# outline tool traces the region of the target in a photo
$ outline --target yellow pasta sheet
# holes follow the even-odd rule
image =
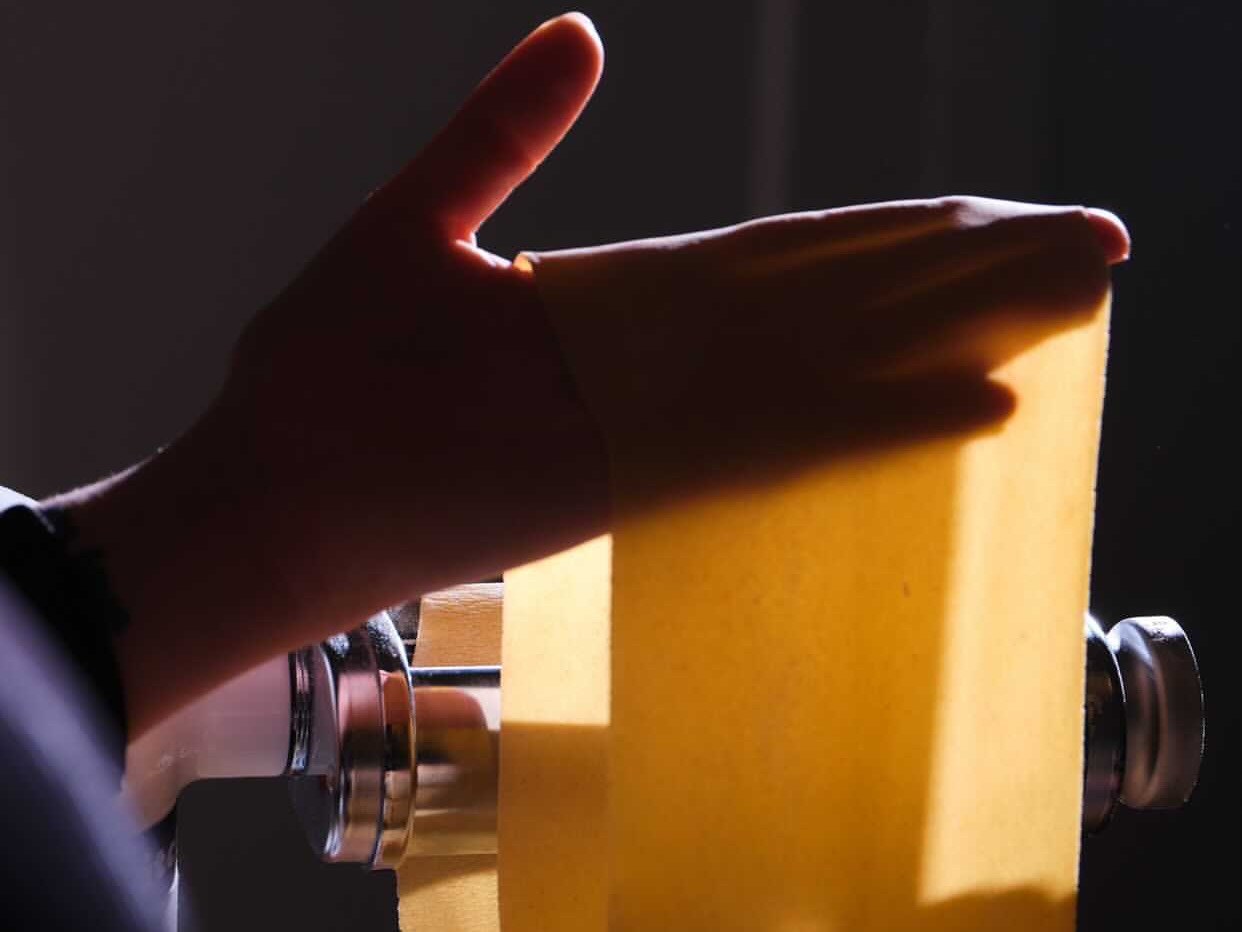
[[[480,932],[497,928],[496,856],[492,855],[410,856],[398,867],[399,923],[404,932]],[[499,627],[500,584],[477,584],[429,594],[421,600],[418,644],[414,656],[414,666],[434,667],[439,666],[490,665],[500,661]]]
[[[627,340],[678,308],[668,300],[685,265],[673,248],[640,244],[610,252],[529,258],[581,385],[604,426],[613,465],[614,535],[506,575],[498,913],[505,932],[707,930],[794,932],[913,929],[1065,931],[1073,927],[1080,817],[1083,672],[1082,618],[1086,608],[1095,465],[1107,335],[1106,293],[1050,325],[1045,317],[998,356],[995,375],[1016,392],[1018,407],[1000,429],[851,445],[799,460],[774,447],[766,470],[715,483],[715,470],[733,469],[722,447],[705,445],[698,460],[671,458],[652,446],[669,438],[627,411],[646,388],[703,374],[659,371],[678,351]],[[893,241],[866,229],[814,251],[813,260]],[[592,322],[622,319],[641,315],[628,336]],[[713,410],[713,428],[728,427],[729,410]],[[700,494],[668,494],[689,487],[702,475]],[[452,928],[427,915],[421,928]]]
[[[521,854],[507,859],[504,887],[519,894],[507,897],[506,928],[605,928],[604,817],[609,686],[609,647],[611,547],[607,536],[506,575],[504,606],[504,662],[499,831],[502,838],[518,844]],[[490,932],[499,928],[496,857],[475,856],[455,858],[409,858],[398,868],[400,925],[405,932]],[[467,606],[460,594],[441,593],[434,600],[442,650],[433,659],[447,665],[478,656],[477,643],[487,640],[479,625],[481,600]],[[457,647],[449,634],[463,623],[470,630]]]
[[[960,443],[943,441],[815,470],[778,488],[739,493],[622,521],[615,538],[609,827],[610,929],[826,931],[830,930],[963,929],[1052,930],[1073,928],[1080,816],[1083,671],[1082,619],[1086,606],[1096,428],[1104,333],[1102,323],[1051,341],[1011,365],[1005,375],[1029,399],[1001,434]]]

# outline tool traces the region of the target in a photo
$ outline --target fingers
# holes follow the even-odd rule
[[[570,13],[548,21],[524,39],[480,84],[452,120],[375,198],[378,209],[393,209],[454,239],[467,239],[552,150],[570,128],[592,94],[602,70],[603,48],[592,24],[583,14]]]
[[[933,200],[900,201],[764,218],[701,237],[707,266],[728,267],[738,286],[760,281],[764,290],[820,292],[831,295],[839,307],[865,297],[869,302],[891,300],[973,274],[1019,254],[1037,252],[1056,240],[1065,240],[1097,260],[1101,266],[1125,260],[1130,245],[1126,228],[1115,215],[1099,209],[1040,205],[973,197],[953,197]]]
[[[1130,255],[1130,240],[1127,228],[1118,216],[1109,211],[1098,208],[1084,208],[1088,222],[1099,241],[1109,264],[1115,264],[1127,260]]]
[[[856,366],[882,373],[931,371],[947,367],[972,366],[987,372],[1052,334],[1086,322],[1102,308],[1108,287],[1107,269],[1096,251],[1066,238],[1048,238],[1034,251],[1022,252],[972,270],[970,274],[943,281],[872,311],[859,319],[841,348]]]
[[[1108,213],[968,198],[910,204],[906,218],[889,212],[888,224],[842,241],[830,231],[819,253],[810,244],[801,250],[802,265],[775,275],[765,268],[756,280],[772,303],[793,307],[822,307],[822,313],[794,315],[788,337],[799,346],[833,346],[839,364],[854,372],[903,373],[966,365],[988,370],[1053,333],[1084,321],[1101,309],[1108,285],[1107,263],[1121,260],[1129,246],[1124,226]],[[951,209],[926,210],[925,205],[938,203]]]

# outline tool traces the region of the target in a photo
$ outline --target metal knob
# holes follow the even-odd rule
[[[1118,803],[1134,809],[1163,809],[1179,807],[1188,800],[1198,780],[1205,731],[1202,687],[1195,656],[1186,633],[1174,619],[1162,616],[1134,617],[1118,622],[1106,635],[1096,620],[1087,616],[1087,666],[1083,829],[1093,833],[1105,828]]]
[[[410,835],[415,793],[415,720],[408,662],[399,636],[388,614],[382,612],[357,629],[291,655],[293,690],[293,739],[290,755],[291,797],[310,840],[325,860],[392,866],[403,857]]]
[[[415,643],[406,644],[387,612],[378,614],[361,627],[290,655],[293,690],[289,788],[295,808],[312,846],[325,861],[361,863],[377,869],[395,867],[405,856],[495,853],[499,759],[500,667],[411,668],[407,654]]]
[[[406,853],[410,856],[495,853],[497,849],[497,814],[500,725],[500,667],[414,668],[412,674],[416,728],[416,763],[417,785],[412,825]]]

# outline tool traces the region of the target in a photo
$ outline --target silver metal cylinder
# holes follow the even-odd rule
[[[1126,721],[1121,679],[1115,656],[1109,648],[1105,633],[1096,620],[1088,615],[1086,622],[1086,648],[1087,656],[1084,713],[1084,757],[1082,826],[1085,831],[1096,832],[1106,826],[1118,802],[1125,759]]]
[[[1195,656],[1185,631],[1171,617],[1131,617],[1115,624],[1107,634],[1093,618],[1087,617],[1087,673],[1085,707],[1083,829],[1094,833],[1104,829],[1118,804],[1135,809],[1177,808],[1188,800],[1197,782],[1203,749],[1205,725],[1202,688]]]
[[[1174,619],[1162,616],[1127,618],[1108,631],[1108,645],[1116,659],[1124,690],[1126,726],[1125,767],[1120,789],[1120,801],[1128,807],[1138,809],[1175,809],[1188,801],[1197,783],[1204,743],[1205,726],[1203,696],[1197,662],[1187,635]]]
[[[405,857],[496,852],[496,807],[499,768],[500,666],[410,668],[403,641],[387,612],[379,614],[362,627],[291,655],[292,709],[289,761],[290,785],[294,806],[313,846],[325,861],[362,863],[377,869],[394,867]]]
[[[416,734],[416,788],[412,830],[407,851],[410,856],[495,853],[499,763],[501,670],[497,665],[492,667],[414,668],[412,672]]]
[[[293,802],[311,842],[325,860],[361,863],[378,867],[395,865],[407,850],[414,808],[415,770],[414,764],[415,726],[410,671],[401,640],[389,616],[381,612],[363,626],[300,652],[291,661],[294,690],[294,706],[290,785]]]

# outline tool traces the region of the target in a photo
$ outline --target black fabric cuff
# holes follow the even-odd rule
[[[0,511],[0,570],[9,576],[14,586],[43,620],[49,633],[79,669],[98,702],[116,725],[115,735],[108,748],[123,771],[127,736],[127,719],[121,678],[113,637],[128,623],[128,614],[111,591],[100,552],[74,548],[75,531],[66,514],[58,509],[36,509],[19,505]]]

